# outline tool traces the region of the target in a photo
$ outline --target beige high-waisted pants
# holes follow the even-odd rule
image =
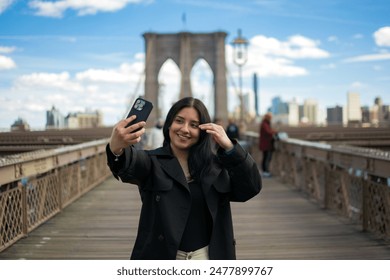
[[[186,252],[179,250],[178,250],[176,258],[176,260],[209,260],[208,250],[208,246],[203,247],[195,251],[190,252]]]

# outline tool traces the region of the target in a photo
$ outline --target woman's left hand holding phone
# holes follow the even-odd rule
[[[113,154],[118,156],[122,154],[124,149],[130,145],[136,144],[141,141],[141,137],[145,132],[145,128],[146,122],[142,121],[131,125],[126,127],[127,124],[136,119],[136,115],[133,115],[128,118],[120,121],[114,126],[110,139],[109,145],[110,149]]]

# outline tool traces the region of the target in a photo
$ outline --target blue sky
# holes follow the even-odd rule
[[[390,2],[386,0],[334,0],[322,1],[300,0],[245,0],[241,1],[197,0],[190,1],[180,0],[66,0],[56,1],[0,0],[0,129],[9,127],[19,117],[23,117],[34,129],[44,128],[46,121],[46,111],[54,105],[64,114],[88,109],[102,111],[105,125],[113,125],[123,117],[135,95],[143,93],[144,43],[142,34],[146,32],[173,33],[184,31],[193,32],[207,32],[224,31],[228,33],[226,40],[229,98],[229,109],[233,110],[237,103],[238,68],[233,62],[230,42],[236,37],[238,28],[250,42],[248,60],[243,69],[243,88],[245,93],[252,93],[252,77],[255,72],[259,78],[260,106],[262,114],[270,104],[271,98],[279,96],[286,101],[294,99],[301,103],[308,98],[316,99],[323,110],[336,105],[345,105],[347,91],[360,92],[362,105],[372,105],[375,97],[381,96],[385,104],[390,104]],[[165,86],[161,94],[166,108],[178,93],[178,70],[168,62],[161,74],[161,81]],[[194,69],[194,95],[207,101],[211,92],[210,71],[201,61]]]

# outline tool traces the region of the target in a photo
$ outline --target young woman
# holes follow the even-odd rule
[[[145,131],[145,122],[141,122],[125,128],[126,124],[134,120],[134,115],[119,122],[114,128],[107,149],[108,164],[114,176],[125,182],[138,185],[142,201],[142,206],[137,237],[130,259],[235,259],[235,246],[230,201],[244,202],[259,193],[261,188],[261,179],[255,161],[236,141],[228,138],[223,127],[211,122],[207,109],[200,100],[189,97],[180,100],[174,104],[168,113],[163,128],[164,140],[163,147],[148,151],[135,149],[132,145],[138,143]],[[212,152],[216,142],[220,148],[216,153]],[[143,129],[133,133],[138,127]]]

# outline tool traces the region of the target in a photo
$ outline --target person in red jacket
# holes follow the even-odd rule
[[[262,150],[262,175],[265,177],[269,177],[271,176],[269,168],[270,163],[272,158],[273,146],[274,136],[277,132],[271,128],[271,124],[272,114],[269,112],[264,115],[264,116],[260,125],[259,134],[259,148],[261,152]]]

